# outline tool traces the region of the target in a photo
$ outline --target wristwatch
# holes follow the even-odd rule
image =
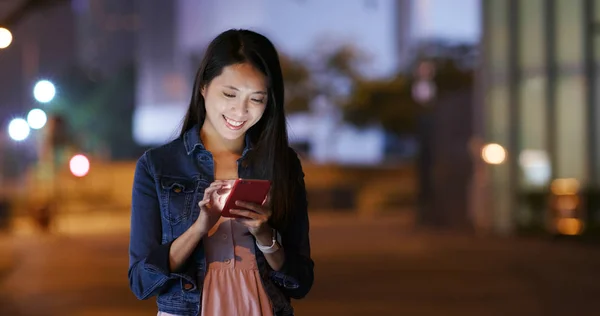
[[[279,234],[276,230],[277,229],[273,229],[272,240],[272,244],[269,246],[264,246],[259,243],[256,239],[256,244],[258,248],[261,252],[265,254],[269,254],[273,253],[277,251],[281,248],[279,241],[280,239],[281,241],[281,237]]]

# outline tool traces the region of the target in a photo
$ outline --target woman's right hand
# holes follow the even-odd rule
[[[203,235],[208,233],[213,226],[218,222],[227,196],[231,190],[232,185],[230,180],[216,180],[207,188],[205,190],[203,199],[198,204],[200,208],[200,212],[196,222],[196,226]]]

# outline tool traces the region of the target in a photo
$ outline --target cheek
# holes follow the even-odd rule
[[[252,107],[250,110],[252,114],[256,121],[260,120],[260,119],[264,113],[266,108],[266,106],[262,105],[264,106],[260,106]]]
[[[205,106],[207,113],[212,114],[220,114],[226,105],[223,101],[213,97],[208,97],[210,98],[205,99]]]

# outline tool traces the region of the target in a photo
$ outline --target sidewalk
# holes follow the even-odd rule
[[[4,276],[8,274],[15,264],[15,255],[16,257],[15,251],[13,245],[14,244],[13,239],[14,237],[5,232],[0,232],[0,284],[3,280]]]
[[[125,234],[129,233],[130,225],[130,214],[129,210],[108,210],[106,211],[83,212],[78,214],[60,214],[54,218],[51,229],[53,234],[66,235],[92,235],[115,234]],[[339,227],[349,227],[360,225],[365,225],[386,226],[390,225],[413,226],[413,213],[407,210],[396,212],[391,212],[365,217],[353,211],[336,212],[323,210],[318,211],[309,211],[310,226],[315,228],[335,225]],[[13,236],[32,236],[38,234],[39,230],[32,218],[28,216],[22,216],[13,219],[11,224]]]

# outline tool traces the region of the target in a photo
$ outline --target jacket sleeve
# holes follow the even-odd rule
[[[294,198],[294,207],[291,218],[286,230],[281,233],[282,243],[285,253],[285,261],[281,270],[274,273],[275,281],[279,284],[286,295],[295,299],[300,299],[306,296],[312,287],[314,280],[314,263],[311,257],[309,231],[308,204],[303,172],[300,160],[298,158],[296,153],[292,151],[292,168],[297,175]]]
[[[153,173],[148,163],[148,151],[137,161],[132,192],[130,242],[129,251],[129,269],[128,273],[130,288],[138,299],[146,299],[159,293],[167,281],[174,278],[183,277],[195,285],[195,281],[189,274],[181,273],[171,273],[169,265],[169,253],[172,242],[161,244],[162,231],[160,206]]]

